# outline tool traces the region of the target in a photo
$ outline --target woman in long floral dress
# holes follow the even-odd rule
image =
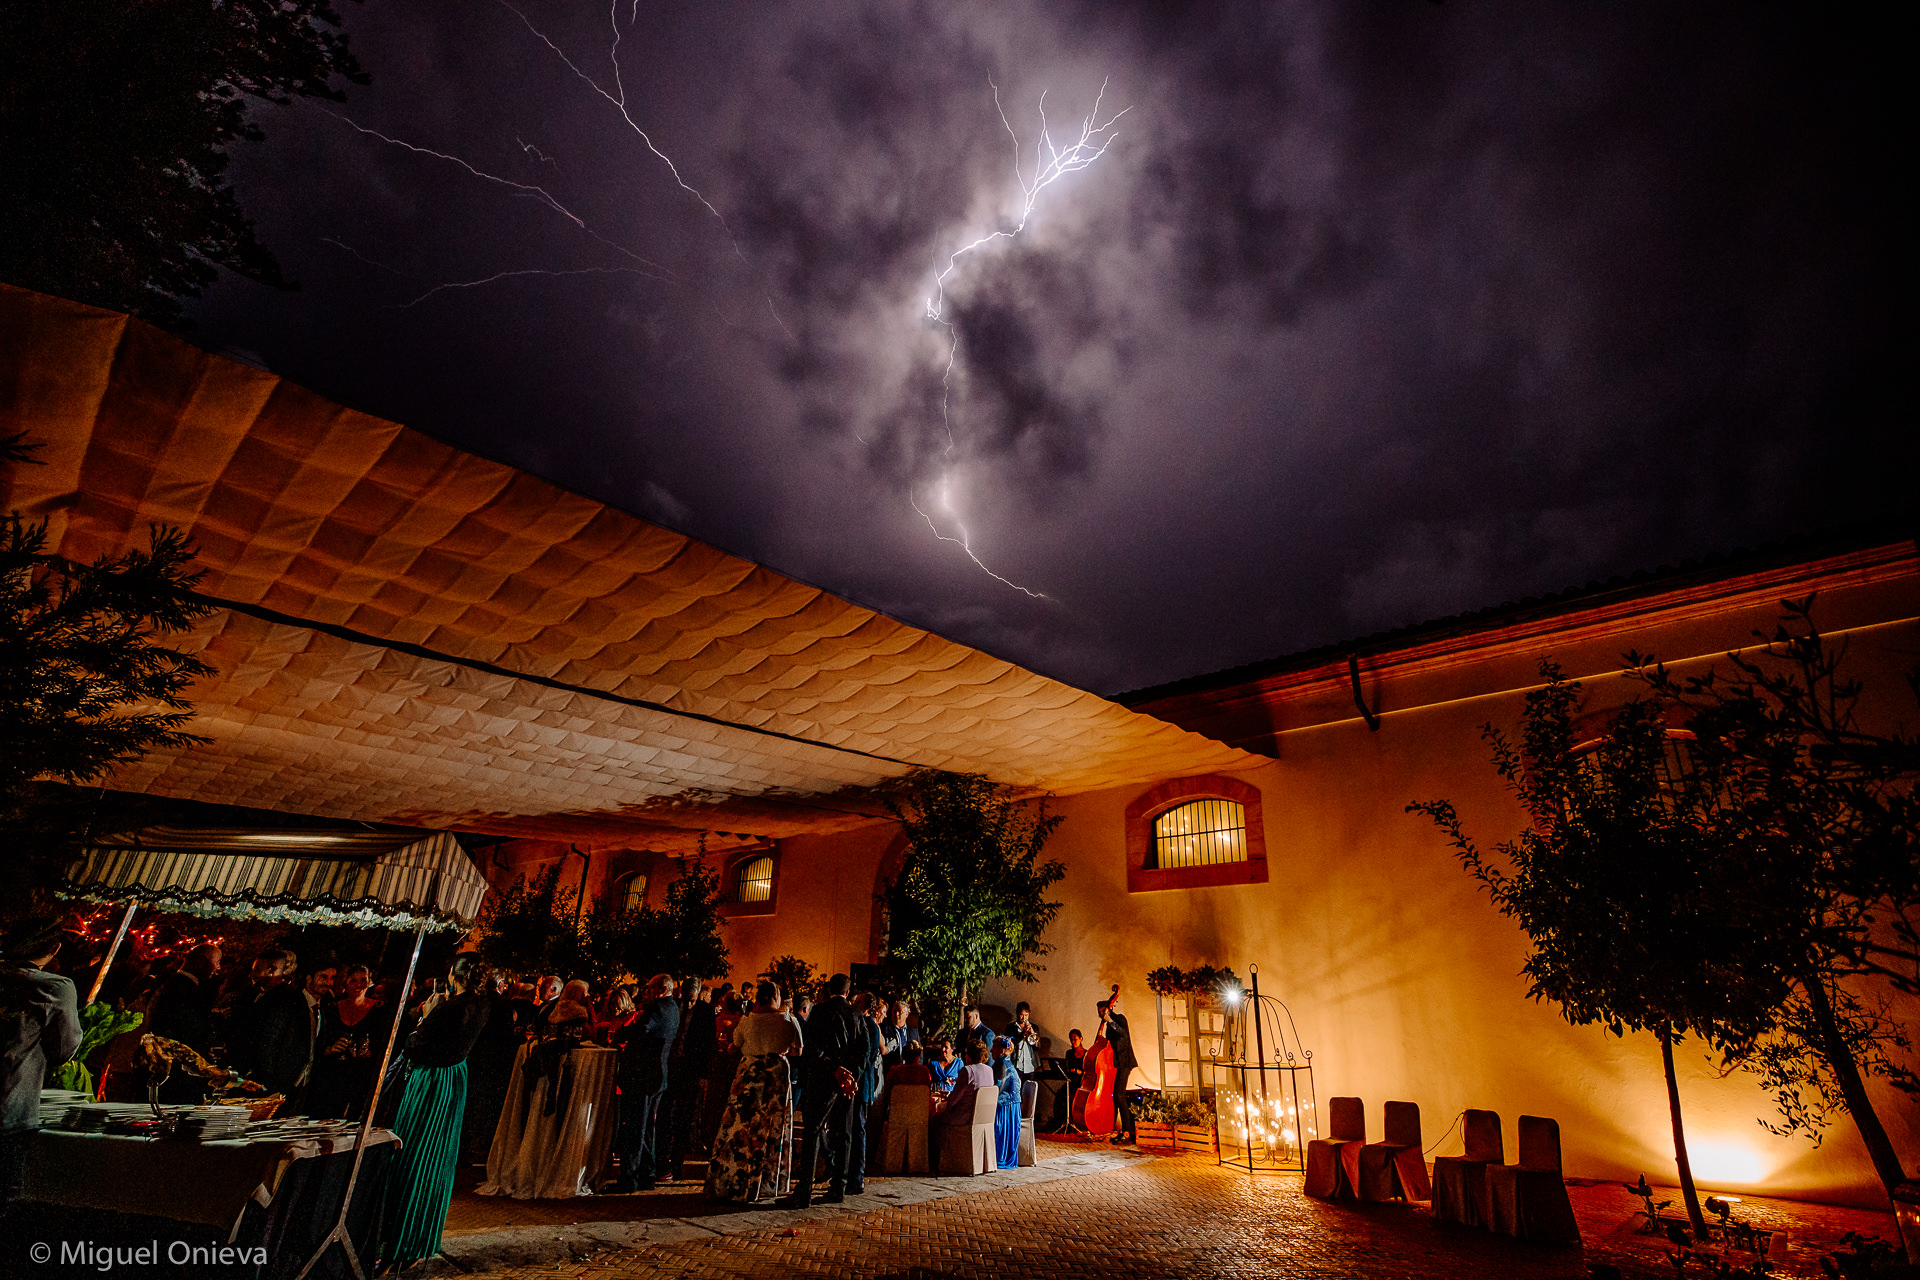
[[[790,1063],[802,1045],[798,1024],[775,1008],[781,993],[774,983],[762,981],[756,990],[756,1006],[736,1026],[732,1040],[741,1054],[710,1161],[705,1190],[712,1196],[749,1203],[786,1194],[790,1178],[790,1140],[793,1113]]]

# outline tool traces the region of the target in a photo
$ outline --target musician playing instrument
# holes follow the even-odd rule
[[[1102,1026],[1100,1033],[1112,1051],[1114,1072],[1113,1094],[1118,1114],[1118,1130],[1110,1141],[1117,1146],[1135,1142],[1135,1121],[1127,1089],[1130,1075],[1137,1065],[1126,1018],[1120,1010],[1121,997],[1116,983],[1109,999],[1097,1005]]]
[[[1080,1086],[1072,1100],[1071,1125],[1090,1136],[1115,1132],[1114,1086],[1116,1082],[1114,1048],[1106,1038],[1108,1001],[1101,1001],[1098,1007],[1101,1015],[1101,1028],[1083,1060]],[[1119,986],[1114,983],[1110,998],[1118,996]]]

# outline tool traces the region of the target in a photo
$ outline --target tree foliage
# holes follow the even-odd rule
[[[1059,861],[1039,862],[1040,853],[1063,818],[1047,813],[1044,799],[1032,808],[984,776],[920,769],[888,784],[880,795],[889,812],[903,827],[909,844],[900,873],[881,894],[886,916],[886,970],[922,1007],[923,1022],[932,1029],[949,1024],[959,1004],[976,996],[983,981],[1004,976],[1031,982],[1037,974],[1034,959],[1052,949],[1042,936],[1061,906],[1045,900],[1046,891],[1066,874]]]
[[[1672,747],[1660,706],[1653,700],[1633,700],[1605,722],[1592,746],[1577,739],[1574,721],[1583,688],[1548,661],[1540,666],[1545,684],[1528,695],[1519,743],[1491,724],[1482,727],[1497,772],[1531,818],[1531,827],[1496,846],[1497,860],[1483,854],[1448,801],[1412,803],[1445,831],[1464,867],[1486,887],[1496,908],[1519,924],[1534,944],[1523,969],[1531,998],[1554,1002],[1570,1024],[1699,1036],[1724,1051],[1741,1052],[1766,1030],[1791,981],[1780,960],[1780,913],[1772,899],[1778,878],[1706,835],[1698,793],[1672,787]]]
[[[82,840],[91,805],[62,784],[97,783],[114,768],[156,749],[202,741],[185,728],[193,714],[186,693],[191,683],[213,669],[189,652],[165,641],[212,611],[192,594],[199,576],[189,544],[178,530],[154,527],[147,548],[84,566],[48,552],[46,526],[10,513],[0,517],[0,820],[9,832],[13,855],[3,869],[7,903],[22,906]],[[31,462],[32,447],[16,435],[0,441],[0,463]]]
[[[1911,1025],[1920,972],[1920,734],[1891,725],[1868,727],[1858,713],[1864,685],[1846,674],[1846,644],[1831,645],[1817,628],[1811,598],[1786,602],[1784,619],[1752,654],[1729,654],[1730,673],[1717,669],[1683,680],[1635,654],[1636,676],[1695,732],[1693,786],[1703,797],[1700,818],[1706,839],[1775,875],[1781,910],[1791,918],[1777,960],[1793,984],[1770,1027],[1745,1057],[1774,1091],[1781,1123],[1768,1127],[1817,1137],[1836,1110],[1849,1111],[1888,1190],[1905,1173],[1867,1092],[1865,1078],[1878,1076],[1905,1093],[1920,1092],[1903,1027]],[[1920,710],[1920,667],[1906,673],[1906,684]]]
[[[814,997],[824,976],[816,972],[811,963],[797,956],[787,954],[774,958],[758,976],[762,980],[773,982],[780,990],[790,1005],[797,1005],[802,999]]]
[[[166,323],[178,319],[181,297],[197,296],[222,267],[270,285],[288,287],[275,260],[258,240],[225,175],[232,144],[263,137],[250,112],[250,103],[288,104],[298,96],[342,100],[333,80],[366,83],[329,0],[161,0],[137,5],[98,0],[13,0],[0,8],[0,172],[5,172],[9,195],[0,204],[0,279]]]
[[[1745,1056],[1769,1028],[1792,983],[1787,961],[1792,921],[1777,895],[1790,883],[1791,869],[1753,861],[1744,851],[1713,838],[1702,817],[1711,795],[1684,782],[1686,771],[1658,699],[1636,699],[1611,716],[1593,741],[1580,742],[1574,724],[1582,689],[1551,662],[1541,663],[1544,685],[1527,695],[1520,743],[1489,723],[1483,729],[1497,772],[1532,820],[1529,828],[1497,846],[1498,862],[1485,857],[1447,801],[1409,804],[1444,830],[1464,867],[1486,887],[1496,907],[1519,924],[1533,944],[1523,969],[1532,999],[1554,1002],[1570,1024],[1652,1031],[1660,1041],[1681,1184],[1695,1234],[1705,1233],[1685,1145],[1672,1045],[1686,1035],[1698,1036],[1731,1060]]]
[[[643,979],[658,971],[710,979],[726,972],[727,947],[720,933],[718,877],[700,858],[687,858],[681,875],[669,886],[664,907],[625,907],[619,890],[598,895],[581,911],[576,889],[560,886],[561,861],[489,898],[480,921],[479,952],[492,967],[527,979],[547,972],[585,980],[597,991],[625,978]]]

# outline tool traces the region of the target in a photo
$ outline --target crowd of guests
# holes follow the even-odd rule
[[[610,1189],[638,1193],[678,1178],[687,1160],[707,1156],[706,1190],[721,1199],[799,1207],[813,1202],[815,1185],[803,1172],[824,1165],[826,1203],[860,1192],[880,1153],[885,1100],[894,1086],[924,1085],[930,1090],[932,1127],[971,1125],[981,1093],[994,1095],[995,1158],[1002,1168],[1017,1164],[1023,1083],[1040,1071],[1040,1036],[1025,1002],[999,1034],[969,1005],[952,1035],[923,1036],[910,1004],[855,990],[845,973],[827,979],[817,1002],[804,993],[792,1000],[772,981],[710,989],[699,979],[660,975],[595,994],[586,982],[550,975],[522,984],[489,973],[473,954],[458,955],[443,978],[423,978],[404,996],[395,1064],[384,1080],[376,1078],[394,1018],[395,986],[366,964],[317,957],[304,966],[290,949],[263,950],[238,974],[228,974],[222,947],[209,942],[190,949],[167,971],[122,973],[115,1000],[146,1015],[142,1030],[179,1041],[284,1100],[284,1114],[359,1118],[376,1101],[379,1121],[403,1138],[389,1182],[382,1256],[401,1265],[437,1252],[458,1164],[484,1162],[517,1061],[529,1075],[553,1071],[582,1043],[618,1049],[617,1173]],[[73,997],[71,980],[38,974],[58,949],[52,932],[13,948],[13,985]],[[146,1076],[131,1066],[134,1032],[109,1047],[99,1072],[106,1097],[145,1098]],[[1059,1128],[1086,1049],[1076,1029],[1063,1059],[1070,1089],[1058,1095],[1053,1125]],[[202,1102],[205,1082],[178,1071],[161,1084],[162,1101]],[[45,1067],[57,1066],[66,1025],[58,1018],[46,1036]],[[39,1088],[14,1081],[6,1102],[12,1111]],[[1115,1033],[1103,1006],[1103,1032]]]

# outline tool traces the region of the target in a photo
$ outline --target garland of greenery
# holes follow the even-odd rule
[[[1191,970],[1183,970],[1176,966],[1168,965],[1151,971],[1147,976],[1147,985],[1156,995],[1193,994],[1219,999],[1223,998],[1227,991],[1240,989],[1243,984],[1231,968],[1216,968],[1210,965],[1203,965]]]

